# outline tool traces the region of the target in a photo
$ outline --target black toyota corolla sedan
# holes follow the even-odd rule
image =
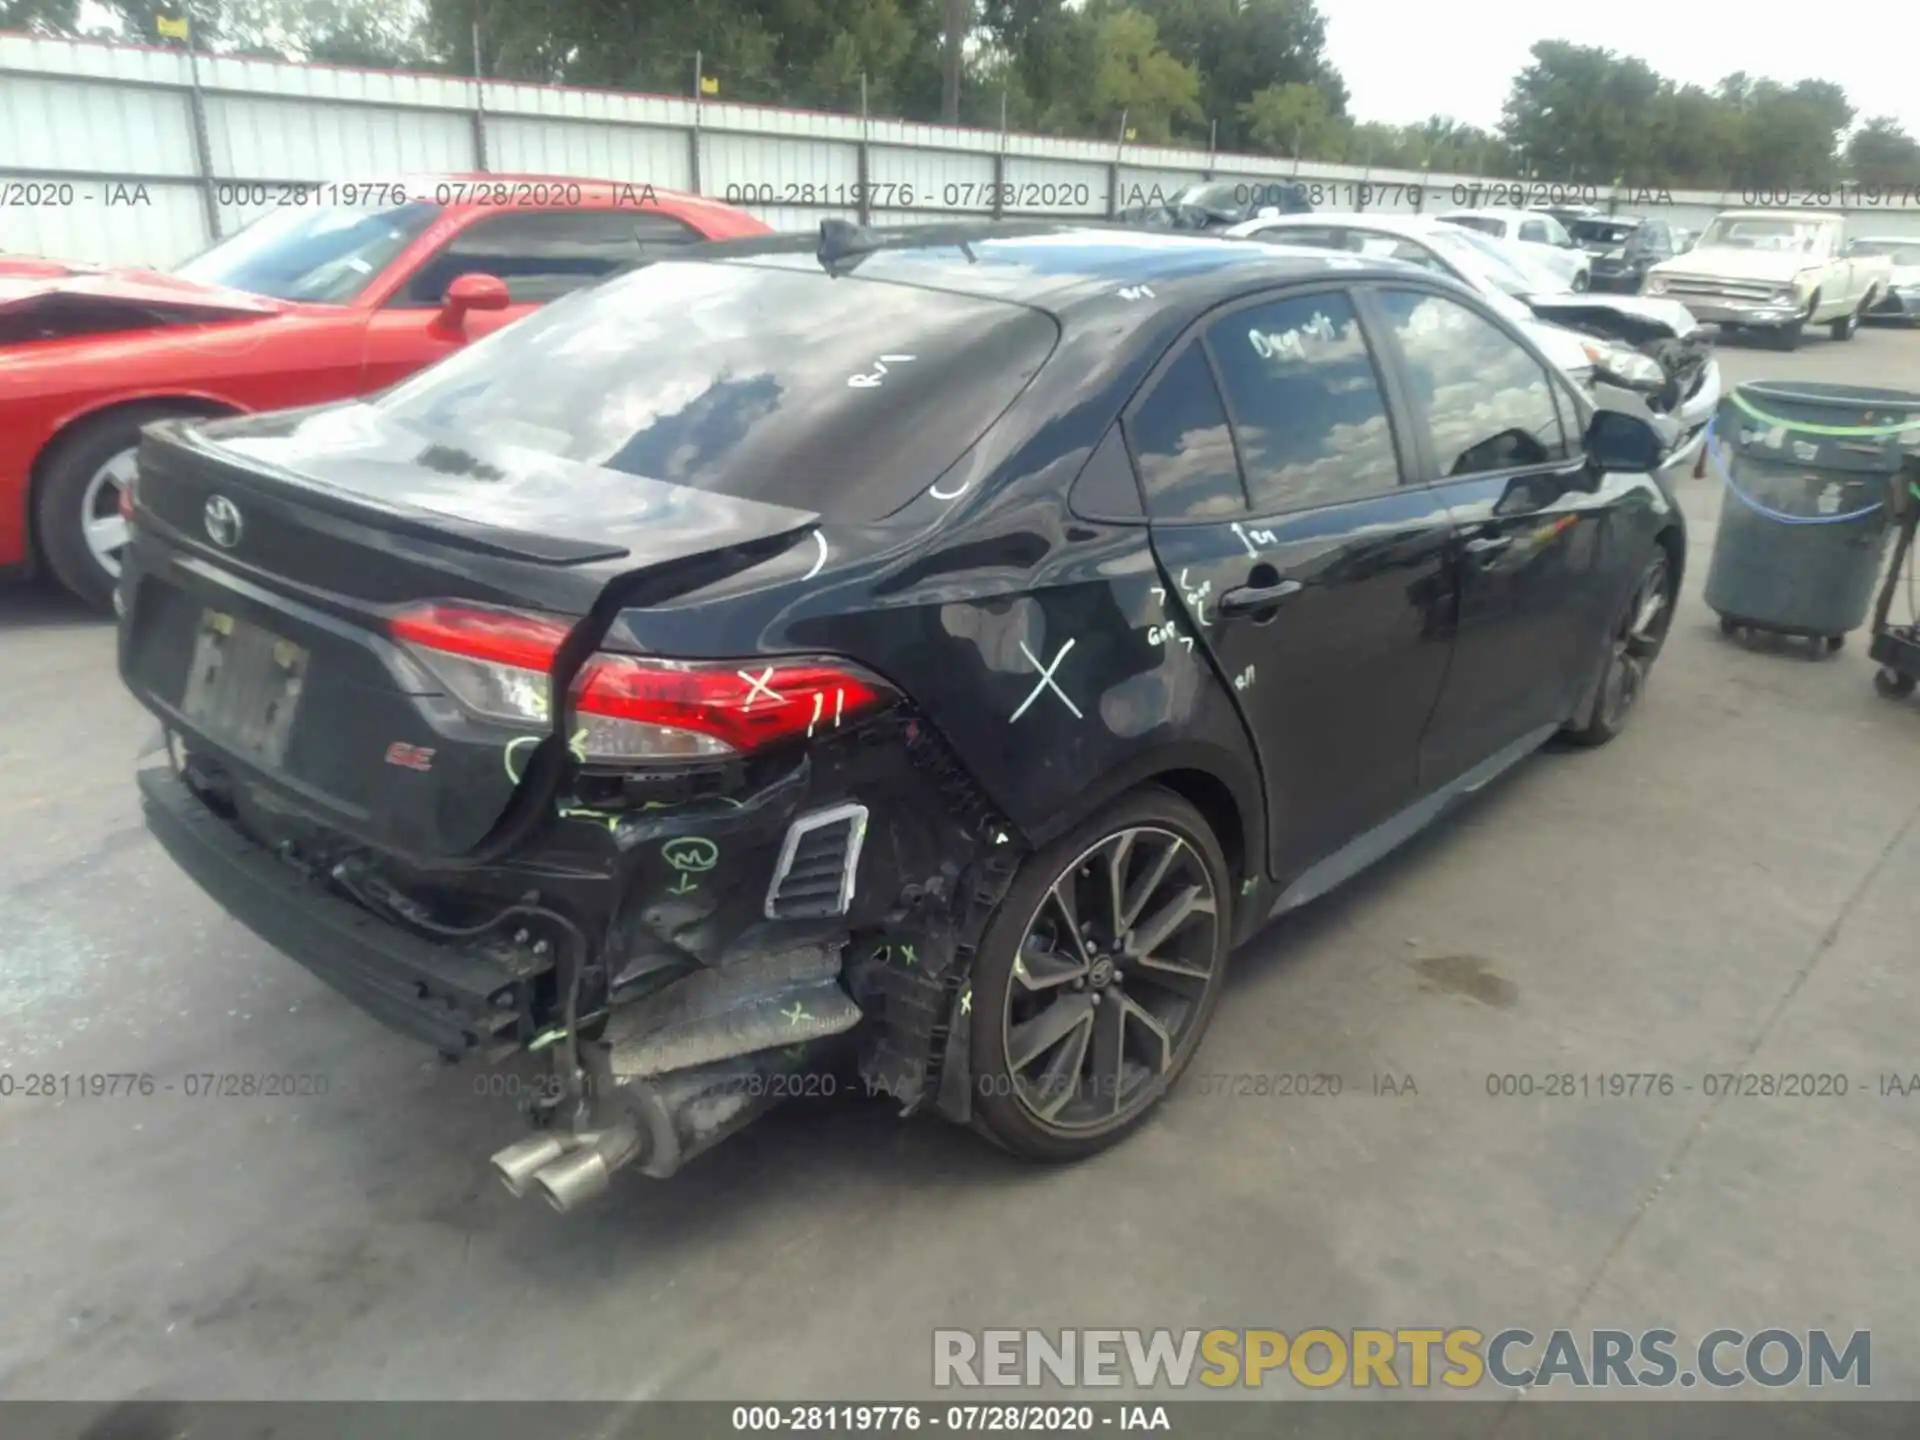
[[[833,227],[654,263],[554,304],[378,396],[304,411],[153,427],[143,442],[120,598],[120,672],[166,730],[165,758],[139,774],[149,825],[179,864],[229,912],[379,1018],[446,1053],[526,1076],[532,1129],[492,1158],[508,1187],[571,1209],[625,1166],[662,1176],[781,1099],[859,1087],[971,1126],[1018,1155],[1067,1159],[1101,1149],[1135,1127],[1183,1073],[1219,1001],[1230,950],[1274,915],[1327,891],[1556,734],[1594,745],[1627,725],[1665,634],[1686,551],[1681,514],[1658,472],[1663,437],[1630,395],[1602,410],[1467,289],[1394,261],[1116,229],[1022,226],[878,234]]]

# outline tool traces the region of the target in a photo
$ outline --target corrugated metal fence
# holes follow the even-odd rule
[[[1721,208],[1803,204],[1850,211],[1855,233],[1920,234],[1920,207],[1912,193],[1742,194],[1535,185],[1520,196],[1513,182],[1001,133],[707,101],[231,58],[190,57],[178,51],[0,35],[0,251],[104,262],[169,266],[307,186],[417,174],[479,171],[584,176],[692,191],[739,204],[779,229],[808,227],[830,214],[882,224],[975,215],[1102,218],[1202,179],[1298,180],[1322,209],[1440,210],[1469,205],[1562,200],[1661,215],[1695,230]]]

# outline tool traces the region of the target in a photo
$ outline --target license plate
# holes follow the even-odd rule
[[[182,707],[185,717],[209,735],[276,767],[283,761],[310,658],[306,649],[231,615],[209,609],[202,612]]]

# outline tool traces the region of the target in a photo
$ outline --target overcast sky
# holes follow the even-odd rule
[[[1362,120],[1415,124],[1436,113],[1488,128],[1496,125],[1514,76],[1529,63],[1529,48],[1540,39],[1558,39],[1640,58],[1664,77],[1709,87],[1734,70],[1790,83],[1801,78],[1829,79],[1844,88],[1860,119],[1888,113],[1920,139],[1920,4],[1835,3],[1825,10],[1751,0],[1454,0],[1318,0],[1327,22],[1327,55],[1351,89],[1350,113]]]

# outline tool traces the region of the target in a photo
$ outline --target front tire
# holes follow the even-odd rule
[[[67,590],[96,610],[109,611],[129,531],[119,512],[120,494],[133,477],[134,459],[143,426],[182,412],[167,406],[130,406],[85,422],[58,439],[44,461],[44,478],[36,499],[35,520],[40,552],[57,579]]]
[[[1207,819],[1186,799],[1157,787],[1131,793],[1027,860],[983,936],[969,991],[974,1123],[993,1141],[1023,1158],[1061,1162],[1094,1154],[1118,1142],[1144,1121],[1190,1063],[1218,1002],[1226,971],[1231,909],[1228,866]]]
[[[1605,744],[1623,732],[1639,702],[1668,633],[1676,599],[1670,557],[1664,547],[1657,544],[1623,606],[1610,639],[1604,669],[1586,720],[1565,732],[1569,741],[1591,747]],[[1730,633],[1728,620],[1721,620],[1723,633]]]

